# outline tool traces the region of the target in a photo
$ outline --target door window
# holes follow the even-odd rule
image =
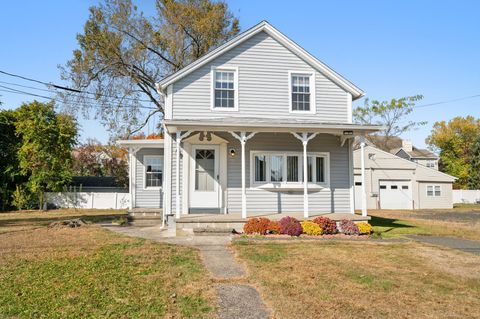
[[[196,162],[195,167],[195,191],[214,191],[215,177],[215,150],[198,149],[196,151],[195,158]]]

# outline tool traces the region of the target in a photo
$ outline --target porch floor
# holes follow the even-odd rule
[[[260,217],[264,217],[273,220],[278,220],[284,217],[289,216],[293,217],[299,220],[312,219],[320,216],[324,216],[336,221],[340,221],[346,219],[356,221],[367,221],[371,219],[371,216],[364,217],[358,214],[344,213],[312,213],[309,218],[304,218],[302,213],[275,213],[259,215],[253,215],[246,218],[242,218],[240,213],[230,213],[228,214],[194,214],[184,215],[179,219],[175,219],[175,223],[245,223],[249,218]]]

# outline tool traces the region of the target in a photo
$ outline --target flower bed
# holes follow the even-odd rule
[[[368,236],[373,233],[373,228],[368,222],[361,222],[357,224],[353,221],[349,220],[343,220],[339,222],[339,226],[337,229],[337,222],[327,217],[321,216],[311,220],[300,221],[287,215],[278,221],[274,221],[264,217],[258,218],[250,218],[244,226],[244,233],[248,235],[257,235],[269,237],[286,238],[294,237],[311,238],[338,238]]]

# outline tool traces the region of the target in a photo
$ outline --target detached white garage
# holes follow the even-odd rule
[[[369,145],[365,147],[365,186],[368,209],[410,209],[433,208],[453,208],[452,187],[455,177],[449,175],[436,170],[402,158]],[[362,189],[360,165],[360,150],[354,150],[354,165],[355,209],[361,210],[361,195]]]
[[[411,181],[387,180],[379,180],[379,195],[380,209],[413,209],[413,199],[412,192]]]

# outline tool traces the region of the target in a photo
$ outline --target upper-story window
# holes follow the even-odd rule
[[[314,73],[306,73],[290,72],[290,112],[307,113],[315,113],[315,88]]]
[[[225,111],[238,110],[238,70],[235,68],[212,68],[212,109]]]

